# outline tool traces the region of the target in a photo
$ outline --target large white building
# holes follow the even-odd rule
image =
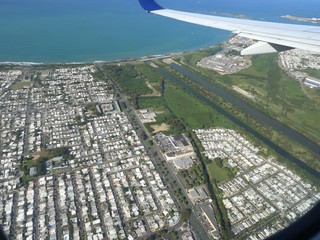
[[[305,80],[304,84],[311,88],[320,88],[320,80],[318,79],[313,78],[309,77],[308,76]]]

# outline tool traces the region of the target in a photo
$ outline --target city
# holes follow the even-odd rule
[[[205,153],[208,158],[213,160],[219,158],[226,159],[225,164],[232,168],[236,167],[237,171],[236,176],[230,180],[219,184],[219,188],[223,191],[223,202],[227,209],[233,233],[237,235],[246,230],[245,236],[250,240],[264,239],[282,229],[286,227],[295,220],[303,215],[320,200],[320,194],[315,187],[305,182],[297,175],[283,166],[279,165],[273,158],[264,158],[258,155],[259,149],[254,146],[233,130],[219,129],[212,129],[208,130],[197,130],[195,131],[205,149]],[[258,231],[249,231],[253,228],[257,228],[257,225],[262,229]],[[273,221],[272,225],[268,224]]]
[[[152,163],[130,122],[124,113],[120,111],[114,90],[110,85],[93,80],[94,67],[79,67],[77,68],[65,68],[37,73],[30,86],[15,90],[10,89],[11,85],[22,72],[10,72],[2,74],[1,121],[2,130],[1,159],[1,193],[0,218],[4,231],[13,239],[76,239],[80,238],[95,239],[131,239],[144,238],[156,231],[176,225],[180,219],[180,215],[171,196]],[[55,162],[53,170],[43,172],[40,160],[46,149],[58,149],[62,147],[70,149],[63,164]],[[88,102],[96,103],[88,106]]]
[[[0,240],[202,240],[317,239],[320,235],[320,29],[319,2],[313,0],[299,1],[253,1],[249,0],[225,2],[206,0],[177,0],[165,2],[154,0],[82,1],[2,0],[0,7]]]
[[[197,239],[193,233],[196,225],[186,226],[187,221],[181,217],[181,206],[171,188],[163,181],[164,175],[154,164],[153,156],[141,137],[140,125],[156,122],[158,112],[154,112],[150,109],[132,110],[141,122],[137,124],[130,114],[129,105],[125,107],[125,99],[111,81],[101,81],[94,77],[98,70],[97,66],[81,66],[36,70],[13,70],[1,72],[1,147],[0,218],[3,229],[10,239],[147,239],[163,229],[174,229],[180,232],[182,239]],[[320,195],[315,186],[303,180],[299,176],[277,162],[273,157],[262,155],[263,149],[254,145],[234,130],[218,128],[193,130],[204,150],[203,154],[211,161],[221,164],[222,169],[228,169],[229,178],[218,183],[218,187],[222,192],[221,198],[225,207],[233,236],[252,239],[263,239],[284,228],[311,209],[320,199]],[[153,148],[167,165],[173,179],[180,187],[179,191],[191,205],[194,217],[211,239],[218,239],[222,238],[219,224],[216,218],[216,207],[213,203],[206,184],[191,184],[181,175],[200,164],[193,145],[185,134],[165,135],[161,131],[150,137],[155,140]]]

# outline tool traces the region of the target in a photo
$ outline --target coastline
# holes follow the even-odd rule
[[[218,46],[219,45],[208,45],[210,46],[203,47],[193,50],[185,51],[173,52],[162,54],[148,55],[140,57],[132,57],[120,59],[110,60],[96,60],[92,61],[66,62],[51,62],[53,63],[47,62],[49,63],[41,62],[18,62],[10,61],[0,62],[0,66],[35,66],[56,65],[91,65],[98,64],[119,63],[127,62],[140,61],[146,61],[150,60],[161,59],[179,55],[196,52],[205,49]]]

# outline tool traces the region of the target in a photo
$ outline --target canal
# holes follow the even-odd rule
[[[229,102],[238,108],[249,114],[254,117],[259,121],[268,126],[288,137],[289,139],[293,140],[312,151],[319,155],[320,153],[320,146],[315,142],[291,128],[275,119],[268,116],[256,108],[250,105],[244,101],[228,92],[228,91],[209,82],[205,80],[198,75],[194,74],[184,67],[175,63],[171,63],[170,66],[175,70],[185,75],[194,81],[200,84],[211,91],[216,95],[222,98],[226,101]]]
[[[234,123],[248,132],[267,145],[280,155],[289,160],[295,164],[302,169],[306,170],[310,174],[320,179],[320,172],[312,168],[302,161],[286,151],[271,141],[243,122],[211,101],[189,86],[182,81],[176,78],[162,68],[157,68],[156,71],[157,71],[169,80],[173,82],[181,87],[191,94],[195,96],[204,103],[208,105],[227,118]],[[191,74],[189,77],[193,76],[199,78],[190,72],[186,69],[176,64],[170,66],[175,66],[175,69],[180,69]],[[208,83],[205,86],[212,87],[210,84],[203,80],[204,83]],[[227,94],[232,96],[231,94],[227,93]],[[193,77],[191,79],[195,80]],[[201,80],[200,78],[197,80]],[[219,89],[222,90],[224,89]]]

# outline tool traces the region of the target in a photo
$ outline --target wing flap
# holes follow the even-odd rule
[[[251,55],[260,54],[271,53],[280,52],[292,49],[293,48],[285,46],[269,43],[260,41],[256,43],[241,51],[241,55]]]
[[[306,42],[307,41],[304,42],[302,38],[292,38],[280,37],[270,34],[270,36],[265,35],[261,35],[258,33],[240,33],[239,36],[249,38],[268,43],[282,46],[286,46],[291,48],[296,48],[313,52],[319,52],[320,54],[320,45],[318,44],[314,44]]]

